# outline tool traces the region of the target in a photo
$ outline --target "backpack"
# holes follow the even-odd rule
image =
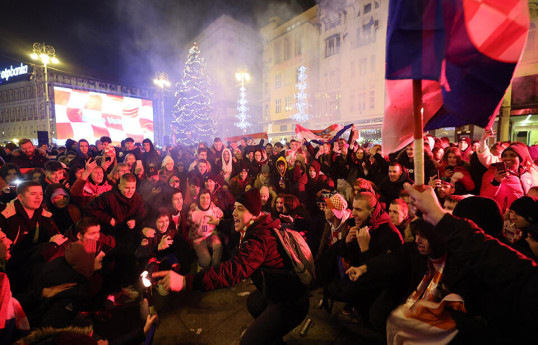
[[[309,286],[315,281],[315,267],[312,253],[304,238],[296,231],[283,228],[278,229],[273,227],[273,231],[279,243],[281,243],[291,262],[294,270],[300,280],[304,285]]]

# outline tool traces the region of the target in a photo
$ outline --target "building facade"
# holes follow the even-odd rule
[[[371,140],[380,140],[381,136],[380,132],[384,109],[384,66],[388,2],[377,0],[326,0],[284,23],[278,18],[272,18],[270,23],[261,29],[264,49],[264,92],[263,96],[264,118],[264,130],[277,140],[294,135],[295,120],[290,117],[298,111],[295,107],[295,97],[297,90],[294,82],[289,82],[289,74],[293,75],[301,65],[307,66],[308,75],[308,96],[311,119],[300,124],[305,127],[313,129],[321,129],[335,123],[344,124],[355,123],[361,132],[361,137]]]
[[[255,29],[234,19],[227,15],[222,15],[206,28],[187,45],[185,52],[196,42],[200,48],[200,52],[206,63],[206,72],[211,79],[211,85],[213,90],[212,103],[214,111],[214,117],[217,124],[216,135],[222,137],[233,136],[243,134],[242,130],[233,124],[239,121],[236,117],[240,92],[241,82],[236,79],[235,74],[239,72],[247,72],[250,76],[250,80],[245,82],[246,96],[248,103],[251,126],[247,131],[251,133],[261,130],[260,122],[262,115],[260,103],[262,83],[261,68],[262,55],[260,35]],[[181,61],[186,61],[186,54]]]
[[[284,23],[278,16],[271,18],[270,23],[261,29],[263,44],[263,96],[262,100],[263,112],[263,128],[273,140],[281,140],[294,135],[296,121],[291,118],[297,111],[295,104],[296,86],[299,76],[299,68],[303,66],[306,70],[308,88],[305,91],[308,108],[306,112],[312,119],[300,124],[306,127],[313,126],[318,119],[319,54],[319,7],[315,6]]]
[[[22,138],[28,138],[37,142],[39,132],[48,132],[48,142],[56,142],[56,126],[54,108],[54,86],[60,86],[78,90],[100,92],[115,95],[127,96],[152,100],[154,95],[153,90],[126,86],[102,81],[76,75],[50,68],[47,69],[47,84],[45,80],[44,68],[39,65],[28,64],[27,72],[9,80],[3,79],[0,85],[0,142],[8,142]],[[160,116],[154,116],[154,127],[160,127]],[[47,117],[47,105],[45,87],[48,83],[48,105],[49,111]]]

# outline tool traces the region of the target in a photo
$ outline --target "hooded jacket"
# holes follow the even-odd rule
[[[271,302],[293,302],[306,293],[306,287],[302,284],[293,270],[289,260],[275,236],[272,229],[280,227],[280,219],[273,220],[270,215],[262,214],[256,221],[247,228],[245,236],[241,243],[238,254],[229,260],[216,267],[211,267],[195,275],[191,274],[186,276],[187,288],[206,291],[233,286],[246,278],[251,277],[256,287],[265,294]]]
[[[157,167],[160,167],[162,160],[160,156],[156,150],[154,148],[152,141],[148,139],[144,139],[143,143],[149,143],[151,149],[147,152],[143,152],[142,155],[142,160],[145,168],[146,168],[150,165],[148,164],[153,164]]]

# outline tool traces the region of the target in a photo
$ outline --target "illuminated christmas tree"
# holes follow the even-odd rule
[[[311,119],[311,115],[308,114],[307,92],[306,91],[308,87],[307,81],[308,77],[306,71],[306,66],[302,66],[298,68],[298,73],[296,87],[297,92],[295,96],[296,101],[295,106],[298,112],[292,115],[291,118],[298,122],[302,122],[307,121]]]
[[[175,95],[177,99],[173,114],[174,118],[171,125],[171,129],[176,141],[186,144],[197,143],[203,141],[210,144],[215,136],[215,129],[216,125],[214,119],[212,118],[213,110],[211,103],[211,95],[212,95],[210,78],[205,73],[205,65],[204,60],[200,55],[199,46],[195,43],[189,50],[189,54],[185,65],[184,74],[182,80],[175,85],[177,89]]]

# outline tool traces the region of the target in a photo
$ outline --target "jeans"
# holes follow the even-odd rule
[[[201,267],[206,268],[210,266],[210,264],[213,266],[217,266],[220,264],[222,255],[222,244],[217,234],[213,234],[208,237],[198,242],[193,243],[193,247],[196,253],[198,258],[198,262]],[[210,247],[212,250],[212,255],[208,252]]]

